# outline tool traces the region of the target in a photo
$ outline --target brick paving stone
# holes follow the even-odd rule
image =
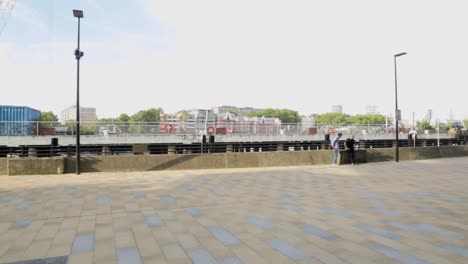
[[[443,159],[363,164],[356,166],[313,166],[184,171],[163,171],[96,173],[84,173],[78,177],[71,175],[39,175],[27,177],[2,177],[0,196],[0,264],[42,258],[68,256],[68,264],[81,263],[107,264],[114,263],[166,263],[173,264],[198,262],[230,264],[237,263],[333,263],[341,264],[358,263],[430,263],[447,264],[468,262],[468,176],[468,158]]]

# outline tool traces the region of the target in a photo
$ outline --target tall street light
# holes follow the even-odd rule
[[[75,51],[75,57],[77,61],[77,92],[76,115],[76,174],[79,175],[80,173],[80,109],[79,98],[80,76],[80,61],[81,57],[85,54],[80,50],[80,21],[82,17],[83,19],[83,11],[81,10],[73,10],[74,17],[78,18],[78,46],[76,50]]]
[[[393,55],[395,56],[394,57],[394,63],[395,83],[395,121],[396,119],[395,126],[395,132],[396,144],[395,161],[399,163],[399,146],[398,142],[399,138],[398,137],[399,131],[399,127],[398,122],[401,117],[401,113],[398,109],[398,105],[397,86],[397,61],[397,57],[399,57],[408,54],[404,52]]]

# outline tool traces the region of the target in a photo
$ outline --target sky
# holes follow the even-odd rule
[[[398,81],[398,104],[404,119],[411,119],[414,111],[416,119],[423,119],[427,110],[432,108],[434,117],[443,120],[451,117],[458,119],[468,118],[468,37],[466,33],[468,0],[394,0],[390,1],[356,0],[315,1],[311,0],[138,0],[126,1],[104,0],[18,0],[0,37],[0,105],[25,105],[44,111],[52,111],[59,115],[61,110],[76,103],[76,61],[73,54],[77,44],[77,19],[73,17],[72,9],[83,9],[84,17],[81,21],[81,46],[84,56],[81,60],[80,106],[97,108],[98,117],[115,117],[122,113],[133,114],[141,110],[159,106],[168,114],[182,109],[209,108],[220,105],[248,106],[259,108],[286,108],[296,110],[303,115],[330,112],[332,105],[342,105],[346,114],[364,113],[366,105],[377,105],[379,113],[391,115],[395,110],[394,54],[404,52],[408,54],[397,59]]]

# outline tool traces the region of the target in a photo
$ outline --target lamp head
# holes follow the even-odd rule
[[[406,52],[402,52],[402,53],[395,54],[394,57],[397,57],[402,56],[408,54]]]
[[[74,17],[81,18],[83,18],[83,11],[81,10],[73,10]]]

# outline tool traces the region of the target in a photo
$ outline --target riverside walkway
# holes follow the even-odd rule
[[[40,263],[97,264],[180,263],[213,264],[252,263],[404,263],[421,264],[468,263],[468,158],[459,158],[361,164],[357,166],[316,166],[182,171],[162,171],[107,173],[87,173],[80,175],[0,176],[0,263],[36,264]]]

